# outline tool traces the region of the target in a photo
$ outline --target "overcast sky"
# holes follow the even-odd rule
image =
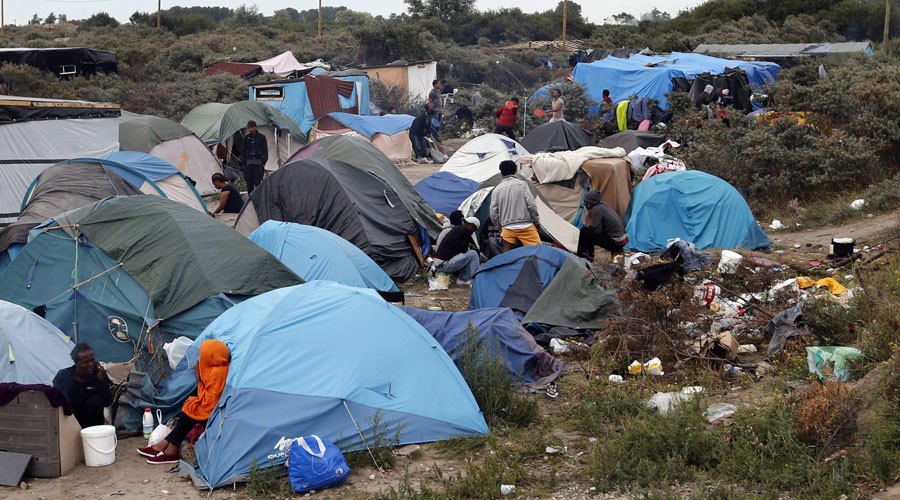
[[[124,23],[134,11],[156,11],[157,0],[5,0],[5,18],[7,24],[24,24],[36,13],[43,18],[52,12],[57,14],[64,13],[71,19],[81,19],[104,10]],[[583,14],[592,22],[599,23],[611,15],[625,11],[637,17],[655,7],[674,16],[681,10],[701,4],[703,0],[630,0],[626,2],[603,0],[583,0],[578,2],[582,7]],[[265,15],[271,15],[275,10],[290,7],[300,10],[317,8],[318,3],[314,0],[295,1],[289,0],[222,0],[212,1],[196,0],[182,1],[162,0],[163,9],[176,5],[187,6],[225,6],[233,8],[243,4],[256,4]],[[406,8],[402,0],[383,0],[376,2],[369,0],[322,0],[325,5],[345,6],[353,10],[370,12],[375,15],[386,15],[403,12]],[[476,0],[478,10],[488,10],[515,5],[526,11],[544,11],[555,6],[558,0],[520,0],[513,2],[506,0]]]

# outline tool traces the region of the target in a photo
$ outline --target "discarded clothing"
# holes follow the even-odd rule
[[[662,285],[669,282],[677,272],[681,278],[684,276],[684,263],[680,261],[653,265],[639,271],[636,277],[637,281],[642,281],[646,290],[652,292]]]
[[[654,176],[668,172],[681,171],[686,171],[686,165],[683,161],[675,159],[671,159],[669,160],[664,160],[648,168],[643,177],[642,181]]]
[[[841,295],[847,292],[849,290],[839,283],[833,278],[827,277],[814,282],[810,277],[797,277],[797,285],[802,289],[809,288],[815,286],[822,286],[826,288],[834,295]]]
[[[617,107],[616,112],[617,124],[620,131],[623,131],[627,129],[627,119],[628,105],[629,101],[625,100],[620,102]]]
[[[532,161],[532,167],[535,177],[540,184],[568,180],[573,178],[584,163],[592,159],[603,158],[626,158],[626,151],[620,147],[610,149],[593,146],[586,146],[574,151],[562,151],[550,153],[540,153],[535,155]]]
[[[659,146],[647,147],[639,147],[633,150],[628,154],[628,158],[635,169],[643,168],[645,161],[649,158],[655,158],[660,161],[673,158],[665,153],[665,147],[677,148],[681,145],[673,140],[668,140]]]
[[[647,98],[640,98],[633,101],[630,101],[628,105],[627,115],[628,119],[636,122],[640,122],[650,119],[649,102]]]
[[[852,347],[834,346],[821,347],[815,346],[813,347],[806,347],[807,355],[807,363],[809,372],[817,375],[820,380],[847,382],[852,379],[852,375],[850,371],[850,366],[851,362],[862,357],[861,350]]]
[[[767,357],[770,357],[782,350],[787,339],[800,335],[808,335],[809,333],[803,312],[806,303],[802,301],[795,306],[780,313],[774,317],[764,330],[766,334],[771,336],[770,342],[767,348]]]
[[[708,265],[712,264],[715,260],[713,256],[707,253],[695,251],[688,242],[678,239],[661,255],[662,258],[673,259],[680,257],[684,264],[685,271],[690,272],[698,270]]]

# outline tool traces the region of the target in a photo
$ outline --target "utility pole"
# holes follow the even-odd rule
[[[889,37],[889,26],[890,18],[891,0],[886,0],[885,5],[885,17],[883,39],[883,44],[885,45],[884,49],[886,49],[886,45],[888,41]]]
[[[322,33],[322,0],[319,0],[318,15],[318,32],[317,37],[321,39]]]
[[[158,4],[157,21],[157,28],[161,28],[161,0],[158,0]]]
[[[0,0],[0,34],[6,33],[5,32],[5,5],[4,0]]]
[[[563,50],[565,50],[566,38],[567,13],[567,0],[563,0],[563,17],[562,36],[562,40]]]

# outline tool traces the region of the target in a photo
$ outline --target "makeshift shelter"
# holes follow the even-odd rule
[[[796,63],[801,60],[810,58],[819,59],[826,64],[841,64],[854,57],[861,55],[871,57],[874,53],[870,41],[860,42],[805,43],[795,44],[700,44],[693,52],[717,57],[771,60],[784,64]]]
[[[496,134],[485,134],[469,141],[454,153],[441,168],[440,172],[448,172],[460,177],[473,180],[477,182],[483,182],[497,174],[499,170],[499,164],[505,160],[518,161],[520,156],[530,154],[521,144],[504,136]]]
[[[368,114],[369,106],[369,86],[368,77],[364,75],[330,76],[327,72],[316,75],[309,74],[300,79],[274,81],[251,86],[249,90],[250,100],[263,102],[279,109],[293,120],[304,134],[308,133],[317,120],[333,112],[344,112],[352,114]]]
[[[535,187],[529,183],[530,188],[535,200],[541,224],[540,232],[543,239],[553,242],[571,252],[576,252],[579,234],[578,229],[558,215]],[[499,237],[500,228],[494,225],[490,218],[490,206],[492,189],[497,186],[502,179],[500,173],[479,185],[478,189],[462,202],[459,208],[466,217],[475,216],[482,222],[478,232],[479,241],[486,236],[493,237]]]
[[[515,380],[530,383],[542,378],[560,374],[568,368],[565,364],[557,360],[536,343],[532,335],[523,328],[515,314],[508,308],[487,308],[470,311],[451,312],[445,311],[429,311],[408,307],[399,307],[428,331],[454,361],[458,361],[459,356],[475,346],[466,346],[466,342],[473,341],[486,346],[494,352],[497,358],[501,359]]]
[[[671,239],[678,238],[694,244],[697,249],[710,248],[740,248],[755,249],[769,246],[769,240],[756,221],[746,202],[737,190],[725,181],[704,172],[690,170],[659,174],[640,182],[636,187],[626,215],[626,227],[629,237],[628,249],[646,252],[664,250]]]
[[[589,63],[580,63],[575,66],[573,77],[576,82],[586,86],[588,95],[598,102],[602,102],[602,90],[609,89],[613,100],[617,102],[632,97],[656,99],[664,108],[667,104],[665,94],[674,88],[672,80],[680,77],[691,81],[695,75],[706,73],[715,74],[723,74],[728,68],[743,70],[751,84],[766,85],[774,83],[781,68],[776,63],[720,59],[700,54],[673,52],[666,56],[649,56],[638,54],[633,55],[627,59],[612,57]],[[593,114],[600,110],[599,105],[590,107]]]
[[[29,308],[46,307],[46,319],[76,342],[89,342],[101,361],[127,361],[161,349],[162,343],[181,335],[194,338],[221,312],[247,297],[303,281],[267,252],[206,214],[180,203],[157,196],[128,196],[112,198],[56,216],[33,232],[31,238],[0,278],[0,298]]]
[[[453,173],[439,171],[415,184],[415,188],[422,197],[435,212],[447,215],[459,208],[463,201],[478,189],[479,182],[469,179],[459,177]]]
[[[240,151],[247,124],[251,120],[257,123],[257,131],[266,137],[268,150],[268,161],[265,166],[265,171],[274,171],[284,164],[289,157],[306,142],[305,134],[299,129],[294,121],[274,106],[259,101],[244,101],[233,104],[209,103],[195,107],[182,119],[181,124],[199,136],[202,141],[208,145],[223,145],[225,154],[218,155],[228,161],[228,152],[236,158],[229,163],[235,163],[240,157]]]
[[[402,311],[385,303],[374,291],[320,281],[279,289],[249,300],[226,312],[210,325],[188,351],[180,368],[188,369],[197,361],[200,344],[207,339],[219,339],[229,347],[231,360],[225,389],[207,424],[207,431],[196,441],[197,468],[181,462],[181,474],[191,476],[198,488],[213,488],[246,480],[253,464],[262,468],[283,464],[295,439],[312,433],[329,440],[345,452],[373,447],[372,437],[383,432],[396,445],[487,435],[488,429],[471,392],[449,356],[422,327]]]
[[[151,155],[133,152],[116,152],[97,158],[67,160],[49,168],[37,176],[28,188],[21,202],[21,212],[17,220],[4,228],[0,228],[0,275],[27,241],[29,232],[33,227],[54,216],[98,201],[108,197],[147,194],[165,197],[181,202],[205,213],[207,207],[185,176],[171,165]]]
[[[231,74],[246,79],[251,79],[262,74],[263,70],[261,66],[257,64],[226,62],[219,62],[205,69],[203,73],[207,76],[210,76],[221,73]]]
[[[0,227],[10,224],[18,217],[23,197],[32,180],[49,166],[65,159],[80,157],[98,157],[118,150],[118,118],[121,112],[118,105],[76,101],[0,96],[0,159]]]
[[[576,329],[597,329],[603,327],[606,320],[618,312],[618,305],[613,292],[607,291],[598,283],[599,272],[587,261],[560,249],[547,246],[533,245],[517,248],[492,258],[480,267],[473,279],[470,310],[495,307],[508,307],[521,317],[523,324],[535,323],[551,326],[560,326]]]
[[[573,178],[561,181],[541,183],[534,178],[531,179],[532,184],[557,214],[578,228],[588,222],[588,212],[584,207],[583,197],[589,190],[599,190],[602,194],[602,200],[606,203],[623,218],[631,199],[633,173],[631,163],[624,158],[595,158],[583,162]]]
[[[427,60],[412,62],[397,60],[387,65],[379,66],[367,66],[359,69],[366,72],[371,80],[379,80],[389,89],[396,87],[405,90],[411,101],[425,101],[433,87],[432,83],[437,77],[437,66],[435,60]]]
[[[280,77],[296,77],[313,69],[313,67],[301,64],[293,55],[291,51],[286,51],[283,53],[262,61],[251,63],[260,67],[264,72],[273,73]]]
[[[193,132],[180,124],[167,119],[149,115],[142,115],[123,111],[119,124],[119,142],[121,151],[138,151],[155,156],[173,165],[186,176],[191,178],[196,184],[197,191],[203,196],[219,192],[212,184],[211,176],[216,173],[223,173],[222,168],[217,158]]]
[[[86,77],[99,73],[117,73],[117,57],[115,52],[79,47],[63,47],[59,48],[0,48],[0,65],[6,63],[18,65],[28,65],[61,77],[82,76]]]
[[[301,149],[291,157],[290,161],[311,158],[318,158],[343,162],[370,173],[389,185],[400,199],[412,217],[431,238],[436,238],[441,230],[441,225],[433,211],[392,161],[374,145],[360,138],[344,136],[334,136],[320,139]],[[423,253],[427,252],[426,235],[422,234]]]
[[[600,141],[600,146],[607,148],[622,147],[628,154],[636,149],[643,148],[657,147],[666,142],[666,135],[633,130],[625,130],[609,136]]]
[[[33,312],[16,304],[0,300],[0,383],[16,383],[25,385],[36,384],[51,386],[53,379],[58,371],[71,365],[70,351],[74,348],[74,344],[53,325]]]
[[[234,229],[247,236],[265,221],[274,220],[315,226],[335,233],[359,248],[371,258],[396,282],[403,282],[414,276],[420,266],[416,251],[417,225],[395,191],[385,182],[378,177],[344,162],[315,158],[291,162],[266,178],[253,192],[238,217]]]
[[[596,142],[596,136],[573,123],[564,120],[555,122],[548,122],[533,129],[522,139],[521,144],[525,149],[531,153],[560,151],[575,150],[585,146],[594,146]]]
[[[408,133],[414,117],[409,115],[401,114],[378,116],[370,116],[345,113],[331,113],[319,119],[314,126],[310,135],[311,139],[315,140],[334,135],[343,135],[362,138],[369,141],[392,161],[409,160],[412,153],[412,148]]]
[[[349,286],[364,288],[370,288],[379,292],[397,292],[397,287],[387,274],[370,258],[356,246],[332,232],[312,226],[268,220],[250,234],[249,239],[273,255],[298,275],[308,281],[323,280],[333,281]]]

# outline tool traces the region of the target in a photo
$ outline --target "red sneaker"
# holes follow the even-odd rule
[[[179,457],[176,455],[167,455],[162,452],[157,452],[159,453],[155,456],[147,459],[146,462],[150,464],[177,464],[179,461]]]
[[[157,456],[160,452],[157,450],[151,447],[145,447],[141,448],[138,448],[137,451],[138,454],[146,457],[153,457]]]

